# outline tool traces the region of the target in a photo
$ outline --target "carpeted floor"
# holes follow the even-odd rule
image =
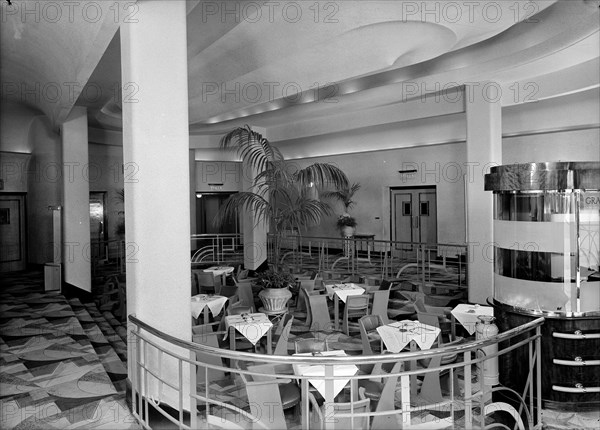
[[[43,292],[43,273],[39,271],[29,271],[2,275],[2,287],[0,295],[0,385],[1,429],[52,429],[56,428],[123,429],[139,428],[125,403],[125,382],[127,375],[125,342],[92,303],[82,303],[77,299],[67,299],[58,292]]]

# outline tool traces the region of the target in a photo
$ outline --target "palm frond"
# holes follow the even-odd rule
[[[322,197],[337,200],[343,204],[346,211],[354,206],[355,202],[351,199],[355,194],[362,186],[358,183],[353,183],[351,186],[331,191],[324,191],[321,195]]]
[[[318,188],[329,187],[340,189],[348,187],[348,180],[346,175],[340,168],[328,163],[315,163],[293,173],[294,180],[302,186],[309,186],[312,184]]]
[[[311,225],[318,224],[323,216],[331,214],[331,209],[329,205],[323,202],[305,196],[289,189],[280,194],[279,204],[277,209],[275,222],[280,231],[284,229],[297,230],[299,231]]]
[[[230,196],[228,199],[223,202],[213,220],[213,225],[220,227],[232,221],[235,221],[240,211],[246,211],[253,212],[257,223],[264,221],[268,222],[272,215],[272,207],[266,199],[256,193],[250,192],[240,192]]]
[[[282,161],[283,157],[278,148],[271,146],[266,138],[246,125],[245,127],[237,127],[222,137],[220,141],[220,147],[223,149],[235,150],[242,160],[260,172],[267,169],[269,163]]]

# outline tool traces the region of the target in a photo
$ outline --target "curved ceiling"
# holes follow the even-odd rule
[[[599,51],[599,1],[562,1],[461,2],[411,1],[274,2],[229,1],[224,15],[223,2],[188,1],[188,69],[190,133],[217,134],[241,122],[264,126],[277,125],[349,111],[402,102],[425,93],[461,85],[470,81],[496,80],[502,84],[544,75],[544,82],[551,87],[551,75],[578,66],[597,70]],[[90,127],[119,130],[121,126],[120,91],[120,48],[118,21],[114,19],[114,4],[126,11],[131,2],[120,0],[116,2],[78,2],[73,19],[52,20],[41,12],[37,22],[22,11],[41,7],[37,1],[14,2],[16,10],[3,3],[1,54],[2,98],[27,104],[39,109],[59,125],[75,104],[87,107]],[[78,12],[98,8],[101,19],[82,19]],[[582,87],[598,86],[597,78],[576,84]],[[559,85],[562,92],[575,89]],[[317,103],[333,99],[337,103]],[[547,87],[545,94],[553,95]]]

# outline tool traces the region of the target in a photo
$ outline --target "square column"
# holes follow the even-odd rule
[[[155,328],[180,339],[191,341],[190,197],[186,6],[185,0],[168,1],[140,1],[134,22],[124,23],[121,27],[124,184],[125,196],[126,263],[127,277],[127,311]],[[174,383],[179,380],[177,362],[164,354],[162,358],[150,347],[149,365],[166,380]],[[176,407],[179,401],[177,391],[149,377],[146,395]],[[183,383],[185,392],[191,382],[188,367],[184,365]],[[181,354],[187,353],[164,343],[168,350]],[[185,408],[189,407],[189,398],[184,396]]]
[[[469,257],[468,283],[469,287],[469,302],[485,304],[487,299],[493,296],[493,275],[494,271],[493,254],[493,197],[491,193],[484,191],[484,175],[489,172],[490,166],[500,165],[502,161],[502,137],[501,104],[499,99],[493,93],[498,86],[481,83],[468,84],[465,89],[467,137],[467,161],[469,168],[465,180],[466,226]]]
[[[63,232],[62,251],[65,282],[84,291],[91,292],[91,260],[89,191],[88,150],[88,133],[87,108],[75,106],[72,110],[65,122],[61,125],[63,164],[62,180],[63,202],[62,218]]]

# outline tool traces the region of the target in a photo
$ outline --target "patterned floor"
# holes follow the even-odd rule
[[[67,299],[58,292],[43,292],[43,273],[39,271],[3,275],[0,297],[0,397],[1,417],[0,428],[5,429],[44,429],[75,428],[98,429],[130,429],[139,428],[125,403],[126,357],[126,344],[93,304],[83,304],[77,299]]]

